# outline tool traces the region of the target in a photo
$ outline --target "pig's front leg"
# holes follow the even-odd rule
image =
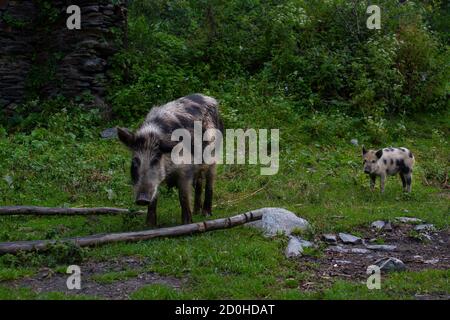
[[[147,216],[147,220],[146,222],[148,227],[156,227],[157,223],[156,211],[157,205],[157,197],[155,197],[153,201],[149,204],[148,209]]]

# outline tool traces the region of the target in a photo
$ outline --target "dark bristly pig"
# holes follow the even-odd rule
[[[171,155],[172,150],[179,141],[172,141],[171,137],[173,132],[178,129],[187,129],[193,136],[194,128],[194,123],[201,124],[202,133],[209,129],[213,129],[223,132],[223,125],[219,115],[218,104],[214,98],[199,94],[193,94],[151,109],[142,125],[135,133],[123,128],[118,128],[118,138],[132,151],[131,172],[131,178],[134,189],[136,205],[148,205],[147,225],[156,226],[156,212],[158,192],[158,187],[164,182],[170,187],[178,188],[183,224],[192,223],[191,198],[192,188],[195,188],[194,213],[202,212],[206,215],[212,215],[212,202],[214,181],[216,172],[216,163],[211,163],[197,162],[178,164],[173,161]],[[201,150],[212,143],[216,143],[215,139],[201,143]],[[203,205],[201,201],[203,185],[205,190]]]
[[[396,148],[390,147],[377,150],[366,150],[363,145],[362,152],[364,172],[370,176],[370,186],[372,190],[374,189],[377,175],[380,177],[380,186],[381,192],[384,192],[386,176],[399,174],[403,185],[403,191],[407,192],[411,192],[412,177],[413,167],[415,162],[415,158],[411,151],[406,148]]]

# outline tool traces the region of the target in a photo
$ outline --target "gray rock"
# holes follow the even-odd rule
[[[305,247],[313,247],[313,243],[299,238],[297,237],[291,237],[288,243],[287,247],[285,251],[285,256],[288,258],[299,256],[303,253]]]
[[[393,245],[366,245],[366,248],[371,250],[384,251],[395,251],[397,248],[397,246]]]
[[[424,259],[423,263],[428,264],[435,264],[439,262],[440,260],[437,258],[433,258],[435,259],[425,260]]]
[[[356,139],[351,139],[350,143],[351,141],[351,145],[352,144],[356,146],[358,146],[358,140]]]
[[[112,139],[117,137],[117,128],[110,128],[103,130],[101,133],[101,137],[104,139]]]
[[[95,72],[102,71],[104,68],[106,64],[106,61],[100,58],[93,58],[84,62],[83,67],[84,70],[88,72]]]
[[[384,228],[386,224],[387,223],[381,220],[376,220],[378,221],[374,221],[371,225],[371,227],[375,229],[380,230]]]
[[[335,244],[337,243],[337,239],[336,235],[332,234],[323,234],[322,237],[323,241],[330,244]]]
[[[263,230],[264,234],[269,237],[274,236],[280,233],[282,234],[289,235],[291,234],[293,230],[299,230],[303,231],[307,230],[310,226],[308,221],[297,216],[294,213],[282,208],[264,208],[252,211],[253,212],[262,212],[262,219],[258,221],[252,222],[247,224],[248,226],[257,228]]]
[[[419,232],[430,232],[435,231],[435,228],[433,224],[419,224],[413,229]]]
[[[392,226],[390,222],[388,222],[384,225],[383,229],[387,231],[391,231],[393,230]]]
[[[349,250],[339,245],[335,246],[331,246],[326,249],[326,251],[330,251],[340,253],[348,253],[349,251]]]
[[[392,257],[387,257],[389,258],[384,258],[379,260],[375,262],[375,265],[379,266],[381,270],[382,271],[387,272],[400,271],[404,271],[406,268],[405,264],[399,259]]]
[[[422,222],[422,220],[417,218],[407,217],[396,217],[395,219],[400,222],[405,223],[417,224]]]
[[[354,236],[350,234],[344,233],[339,233],[339,237],[342,242],[348,244],[360,244],[362,243],[362,239],[358,237]]]

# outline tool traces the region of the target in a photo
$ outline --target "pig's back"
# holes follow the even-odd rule
[[[200,94],[193,94],[170,102],[158,107],[153,107],[147,116],[143,126],[147,126],[158,127],[163,134],[171,134],[174,130],[182,128],[192,131],[193,130],[195,121],[200,121],[204,130],[210,128],[216,128],[221,130],[221,121],[219,116],[218,105],[217,101],[214,98]]]

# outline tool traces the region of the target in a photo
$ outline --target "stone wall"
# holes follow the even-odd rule
[[[123,37],[126,26],[126,8],[120,1],[92,0],[24,0],[20,1],[0,0],[0,110],[6,111],[11,110],[19,103],[28,98],[50,98],[60,95],[71,98],[88,93],[94,97],[94,104],[107,109],[104,99],[107,80],[107,72],[112,56],[122,44]],[[81,30],[69,30],[66,25],[67,18],[71,15],[66,13],[67,7],[74,4],[81,8]]]

